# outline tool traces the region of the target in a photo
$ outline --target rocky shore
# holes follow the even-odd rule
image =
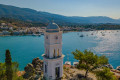
[[[43,79],[43,60],[41,60],[37,57],[38,58],[34,58],[32,61],[32,63],[28,63],[24,69],[24,71],[20,71],[16,74],[19,76],[24,76],[22,77],[26,80],[39,80]],[[70,66],[66,65],[68,66],[64,65],[64,73],[62,79],[63,80],[73,80],[84,79],[85,70],[80,70],[72,66],[73,65]],[[119,80],[120,76],[119,66],[118,69],[113,69],[112,65],[109,64],[103,67],[107,67],[111,69],[111,72],[113,72],[115,76],[116,76]],[[88,80],[97,80],[97,79],[94,73],[89,72],[88,76]]]
[[[28,65],[24,68],[25,74],[24,73],[23,78],[30,80],[38,80],[40,77],[42,73],[43,69],[43,61],[38,58],[34,58],[32,61],[32,63],[26,64]]]

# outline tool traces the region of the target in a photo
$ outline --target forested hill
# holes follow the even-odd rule
[[[81,24],[85,23],[84,24],[103,23],[119,23],[120,25],[120,20],[118,19],[114,19],[107,17],[103,16],[91,17],[79,17],[75,16],[71,17],[59,15],[58,14],[54,14],[46,12],[38,11],[32,9],[26,8],[22,8],[6,5],[0,4],[0,17],[6,17],[18,19],[26,21],[30,21],[43,23],[47,23],[53,19],[54,19],[54,21],[58,24],[65,24],[63,25],[67,24],[65,25],[72,24]]]
[[[1,17],[0,20],[0,26],[2,22],[3,23],[8,23],[6,24],[10,23],[12,26],[23,27],[43,27],[48,25],[46,24],[45,24],[38,22],[34,22],[24,21],[17,19],[9,18]]]

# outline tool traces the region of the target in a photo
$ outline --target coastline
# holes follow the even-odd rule
[[[27,34],[23,35],[0,35],[0,37],[9,36],[39,36],[39,35]],[[82,31],[63,31],[63,33],[74,32],[90,32],[88,31],[84,31],[86,30]],[[112,31],[110,30],[91,30],[94,31]],[[111,30],[114,31],[119,31],[119,29],[117,30]],[[44,35],[44,34],[43,33],[43,35]]]
[[[3,53],[5,52],[2,50],[6,49],[11,48],[9,49],[14,49],[14,52],[11,53],[20,54],[15,56],[18,57],[19,55],[22,59],[23,52],[25,56],[28,56],[29,52],[30,54],[30,58],[27,58],[32,60],[32,56],[35,56],[32,54],[36,54],[38,57],[38,54],[40,58],[43,59],[40,56],[42,53],[43,55],[43,49],[44,51],[43,47],[39,48],[41,49],[40,53],[39,51],[40,50],[36,49],[43,45],[44,47],[43,41],[42,43],[43,37],[44,36],[38,37],[39,36],[25,35],[18,35],[18,37],[15,35],[9,35],[9,37],[2,36],[1,36],[0,40],[1,38],[0,42],[1,40],[0,46],[1,44],[1,48],[0,52],[2,56],[2,52]],[[64,45],[63,54],[67,55],[65,54],[67,53],[71,53],[72,50],[69,50],[72,49],[76,49],[74,47],[79,48],[77,49],[83,50],[81,49],[84,42],[82,44],[82,41],[85,41],[85,44],[88,44],[87,46],[90,48],[94,47],[96,46],[91,46],[92,42],[91,44],[91,41],[93,42],[92,38],[95,39],[93,38],[95,35],[92,36],[91,33],[91,32],[86,33],[89,34],[87,38],[87,35],[85,34],[84,36],[86,37],[79,37],[79,35],[83,32],[80,32],[78,36],[77,32],[79,31],[67,31],[68,33],[64,33],[68,35],[63,35],[64,43],[63,47]],[[116,62],[115,60],[119,60],[118,58],[114,60],[113,58],[112,57],[108,57],[110,58],[110,65],[111,63],[114,67],[114,69],[118,66],[120,66],[120,64],[118,63],[113,63]],[[106,32],[108,33],[108,35],[112,36],[112,34],[117,34],[115,33],[119,34],[120,32],[120,31],[118,32],[114,31],[114,33],[112,33],[113,31],[109,34],[110,31]],[[72,63],[76,61],[74,61],[72,60],[72,56],[69,54],[71,59],[69,59]],[[19,58],[17,59],[14,60],[20,60],[19,63],[25,62]],[[20,70],[23,70],[23,66],[22,65],[24,64],[20,64]],[[102,35],[100,36],[104,38],[107,37],[107,35],[103,36]],[[72,46],[71,48],[69,46],[68,44],[73,45],[73,48]],[[31,50],[31,47],[34,49],[32,50],[34,51],[29,51],[30,48]],[[17,52],[18,48],[19,48],[21,48],[19,49],[23,51],[18,51]],[[88,43],[87,39],[89,38],[90,40],[89,40],[90,42]],[[67,46],[69,49],[67,50],[65,50]],[[19,43],[18,41],[22,41],[24,42]],[[14,46],[19,45],[17,49],[17,47]],[[87,47],[84,47],[84,49],[87,49]],[[26,63],[28,63],[28,60],[26,60]],[[75,34],[72,36],[71,35],[71,34]],[[16,36],[14,37],[10,37],[11,36]],[[76,42],[74,42],[74,41],[75,38],[75,41],[78,41]],[[31,45],[32,45],[36,48],[34,48]],[[73,36],[74,38],[73,40],[72,38]],[[63,60],[65,61],[68,59]],[[73,43],[70,42],[73,41]],[[37,43],[40,42],[40,44]],[[113,56],[115,56],[114,53]],[[29,45],[30,45],[30,46],[26,46]],[[110,54],[105,54],[108,55]],[[70,33],[68,32],[72,32]],[[14,41],[14,45],[13,43]],[[108,53],[107,51],[106,53]],[[116,51],[115,53],[117,53]],[[102,53],[101,55],[103,55]],[[84,35],[84,32],[83,33]],[[18,39],[19,37],[19,40]],[[78,42],[79,41],[79,44]],[[12,45],[9,45],[10,44]],[[24,48],[26,49],[23,49]],[[24,53],[25,52],[27,53]],[[98,54],[99,56],[99,53]]]

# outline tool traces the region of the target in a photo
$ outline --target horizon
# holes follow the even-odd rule
[[[24,1],[22,0],[21,1],[13,0],[15,1],[9,0],[10,1],[6,0],[7,1],[1,0],[0,3],[1,4],[5,5],[9,5],[22,8],[28,8],[33,9],[37,11],[47,12],[50,13],[57,14],[65,16],[71,16],[75,17],[73,16],[82,17],[99,17],[97,16],[109,17],[115,19],[120,19],[120,11],[117,10],[120,8],[120,5],[118,4],[120,1],[118,0],[109,0],[103,1],[105,0],[99,1],[100,0],[95,0],[87,1],[89,0],[81,1],[81,2],[77,0],[77,1],[70,0],[68,4],[68,0],[64,1],[63,0],[59,1],[58,0],[57,4],[55,0],[49,1],[50,0],[41,1],[37,0],[35,1],[31,0],[27,1],[29,0]],[[29,1],[29,5],[28,3]],[[107,2],[107,6],[106,4]],[[87,5],[84,5],[85,4]]]

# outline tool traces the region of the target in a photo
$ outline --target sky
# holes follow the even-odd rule
[[[29,8],[34,9],[38,11],[42,11],[58,14],[66,16],[80,16],[84,17],[93,16],[107,16],[115,19],[119,19],[120,17],[120,0],[0,0],[0,4],[10,5],[24,8]]]

